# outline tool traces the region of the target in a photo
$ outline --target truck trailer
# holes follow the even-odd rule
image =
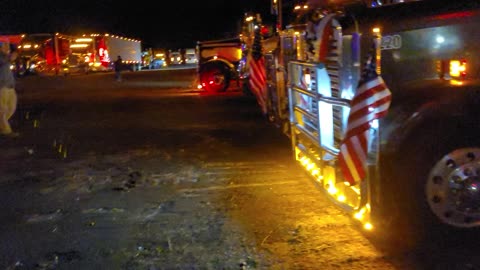
[[[121,56],[126,69],[133,71],[141,70],[142,60],[141,41],[139,40],[107,34],[84,34],[84,35],[77,37],[70,46],[71,52],[71,63],[72,68],[78,65],[85,66],[87,72],[90,71],[109,71],[113,70],[113,63],[117,58],[117,56]]]
[[[259,19],[244,22],[256,26],[250,35],[262,44],[278,44],[272,47],[263,46],[258,50],[264,58],[266,79],[257,96],[265,107],[266,119],[280,127],[291,143],[293,160],[310,175],[317,187],[355,220],[368,235],[377,236],[411,248],[477,239],[480,227],[480,85],[479,53],[477,45],[480,40],[480,2],[467,0],[404,0],[400,1],[346,0],[313,0],[294,8],[296,21],[286,22],[278,18],[278,28],[274,36],[266,38],[257,34],[262,23]],[[278,14],[283,14],[282,6],[277,6]]]

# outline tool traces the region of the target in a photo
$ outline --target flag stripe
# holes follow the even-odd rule
[[[376,77],[378,78],[372,78],[372,80],[363,82],[363,85],[362,83],[358,86],[357,90],[357,94],[356,98],[361,99],[361,96],[364,92],[376,87],[376,86],[381,85],[385,86],[383,79]]]
[[[357,177],[353,179],[357,182],[360,178],[360,175],[363,175],[363,165],[366,160],[366,145],[362,144],[362,142],[359,138],[359,136],[353,136],[350,141],[350,143],[346,145],[349,149],[350,154],[351,153],[351,158],[354,164],[354,168],[357,172]],[[354,155],[352,155],[353,152]]]
[[[343,171],[347,171],[348,173],[347,181],[353,183],[362,179],[365,174],[365,170],[363,165],[366,161],[367,143],[368,143],[365,132],[357,136],[353,136],[350,141],[342,145],[341,151],[345,154],[342,155],[343,165]]]
[[[380,85],[371,90],[362,93],[362,97],[359,97],[356,101],[355,99],[355,103],[352,103],[351,112],[355,112],[360,109],[373,103],[378,99],[381,99],[390,95],[389,91],[385,90],[385,86]]]
[[[388,110],[389,104],[390,106],[391,97],[387,96],[371,105],[376,107],[375,108],[367,107],[361,110],[356,112],[352,115],[350,115],[348,120],[350,124],[348,125],[347,132],[362,126],[366,123],[378,118],[384,115],[383,113]]]
[[[340,167],[344,175],[345,180],[346,180],[350,183],[354,183],[355,179],[359,178],[359,177],[351,159],[350,154],[349,152],[346,143],[341,146],[342,155],[340,156],[341,164],[340,162]]]

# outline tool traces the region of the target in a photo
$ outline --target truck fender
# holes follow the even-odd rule
[[[401,153],[402,148],[412,139],[421,132],[434,128],[459,128],[460,123],[472,123],[478,116],[480,101],[480,85],[460,86],[453,87],[447,83],[437,84],[426,83],[420,87],[404,88],[401,91],[409,92],[423,93],[419,95],[414,94],[410,97],[403,100],[396,100],[395,94],[392,99],[392,105],[387,116],[380,120],[381,128],[381,153],[394,156]],[[418,100],[414,101],[414,96],[424,96],[423,100]],[[424,93],[431,93],[429,96]]]
[[[221,58],[216,58],[216,59],[212,57],[201,64],[199,68],[199,71],[203,71],[202,70],[205,66],[212,65],[220,65],[228,67],[232,74],[234,74],[235,70],[235,65],[229,61],[225,59]]]

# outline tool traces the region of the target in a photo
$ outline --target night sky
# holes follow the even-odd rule
[[[237,36],[241,20],[245,12],[254,12],[259,13],[267,20],[271,19],[270,8],[270,0],[189,0],[185,1],[177,0],[137,1],[101,0],[85,0],[81,1],[59,0],[1,0],[0,15],[0,34],[35,33],[43,33],[58,32],[66,34],[101,33],[108,33],[141,40],[144,47],[182,48],[195,46],[197,40],[209,40]]]

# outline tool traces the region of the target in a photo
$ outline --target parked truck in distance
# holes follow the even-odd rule
[[[167,67],[167,59],[168,55],[166,49],[158,48],[147,48],[149,49],[145,49],[142,53],[142,69],[158,69]]]
[[[29,74],[44,73],[50,73],[61,74],[63,63],[67,58],[70,51],[69,47],[72,40],[72,36],[56,33],[32,33],[30,34],[20,34],[0,36],[0,38],[9,40],[11,45],[17,49],[18,55],[16,60],[13,64],[12,69],[16,76],[24,76]]]
[[[186,49],[185,50],[184,57],[185,61],[183,62],[186,64],[196,64],[198,63],[198,59],[197,54],[195,48],[188,48]]]
[[[198,83],[199,81],[198,88],[213,92],[221,92],[226,91],[230,84],[231,80],[240,80],[238,69],[240,61],[242,58],[242,41],[238,38],[227,39],[206,41],[197,41],[198,65],[197,64]]]
[[[71,52],[70,56],[67,62],[69,68],[73,69],[78,66],[84,66],[86,72],[95,71],[109,71],[113,69],[113,62],[121,55],[126,70],[136,71],[141,69],[142,60],[141,41],[129,38],[106,34],[102,35],[98,34],[91,34],[89,35],[84,35],[75,39],[70,46]]]
[[[181,51],[179,50],[169,50],[168,56],[169,58],[169,65],[179,65],[184,63],[183,57]]]

